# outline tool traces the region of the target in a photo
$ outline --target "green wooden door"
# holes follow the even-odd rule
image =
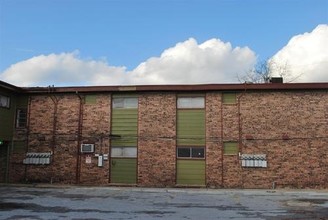
[[[7,174],[8,156],[9,156],[8,151],[8,142],[2,142],[0,145],[0,182],[7,182]]]
[[[112,110],[112,120],[111,124],[112,134],[117,136],[120,138],[113,139],[111,142],[111,158],[110,181],[111,183],[126,184],[135,184],[137,181],[137,149],[138,137],[137,139],[138,131],[138,97],[126,95],[113,95]]]
[[[111,182],[114,183],[132,184],[136,184],[137,174],[137,159],[135,158],[112,158],[111,161]]]
[[[177,184],[182,185],[205,185],[205,160],[190,160],[178,159],[177,162]]]

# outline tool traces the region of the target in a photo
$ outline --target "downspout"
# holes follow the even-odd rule
[[[29,96],[28,101],[28,107],[27,112],[28,110],[28,115],[26,131],[26,152],[24,153],[28,153],[29,141],[30,128],[30,124],[31,108],[31,96]],[[25,165],[25,169],[24,178],[26,182],[27,179],[27,165]]]
[[[223,122],[223,117],[224,119],[223,114],[223,93],[221,93],[221,187],[224,187],[224,169],[223,171],[224,167],[224,140],[223,135],[224,137],[223,127],[224,129]]]
[[[56,140],[56,135],[57,123],[57,119],[58,103],[58,98],[55,96],[50,95],[50,97],[54,104],[53,121],[52,138],[52,152],[53,156],[55,152]],[[49,92],[52,92],[50,86],[49,88]],[[54,157],[52,159],[54,162]]]
[[[80,167],[81,163],[80,148],[82,137],[82,131],[83,113],[83,98],[79,95],[77,91],[76,90],[76,95],[77,95],[80,101],[79,108],[79,114],[77,136],[77,151],[76,168],[76,184],[79,184],[80,182]]]
[[[240,157],[239,159],[240,154],[242,154],[242,130],[241,113],[241,99],[246,93],[247,87],[246,89],[246,85],[248,84],[244,83],[244,90],[238,98],[238,129],[239,135],[238,140],[239,150],[239,154],[237,156],[239,161]],[[243,178],[243,169],[241,169],[241,180],[242,186],[244,185]]]

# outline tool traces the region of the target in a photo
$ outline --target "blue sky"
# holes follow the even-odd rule
[[[54,54],[78,52],[78,59],[104,61],[109,65],[118,67],[122,66],[126,67],[126,71],[131,71],[141,63],[152,57],[159,57],[163,51],[189,39],[193,38],[200,44],[212,38],[219,39],[224,42],[230,42],[233,48],[238,47],[247,47],[254,51],[259,59],[266,59],[271,57],[284,47],[293,36],[313,31],[319,24],[328,24],[328,0],[195,0],[74,0],[0,0],[0,74],[12,65],[36,56]]]

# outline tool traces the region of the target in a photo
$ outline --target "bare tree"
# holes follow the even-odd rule
[[[253,69],[246,71],[244,75],[240,76],[238,74],[238,79],[240,82],[257,83],[266,83],[270,82],[271,78],[274,76],[278,77],[282,77],[284,78],[288,76],[289,74],[288,64],[286,63],[283,65],[278,64],[272,60],[265,60],[263,61],[259,61],[255,66]]]

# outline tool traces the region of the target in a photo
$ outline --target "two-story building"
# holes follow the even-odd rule
[[[273,187],[312,188],[328,188],[328,83],[298,83],[233,84],[183,85],[111,86],[67,87],[44,87],[20,88],[1,82],[0,86],[1,104],[1,123],[0,138],[6,142],[1,147],[2,163],[7,165],[2,170],[3,181],[14,182],[34,182],[99,185],[132,185],[154,187],[197,186],[219,188],[269,188]]]

